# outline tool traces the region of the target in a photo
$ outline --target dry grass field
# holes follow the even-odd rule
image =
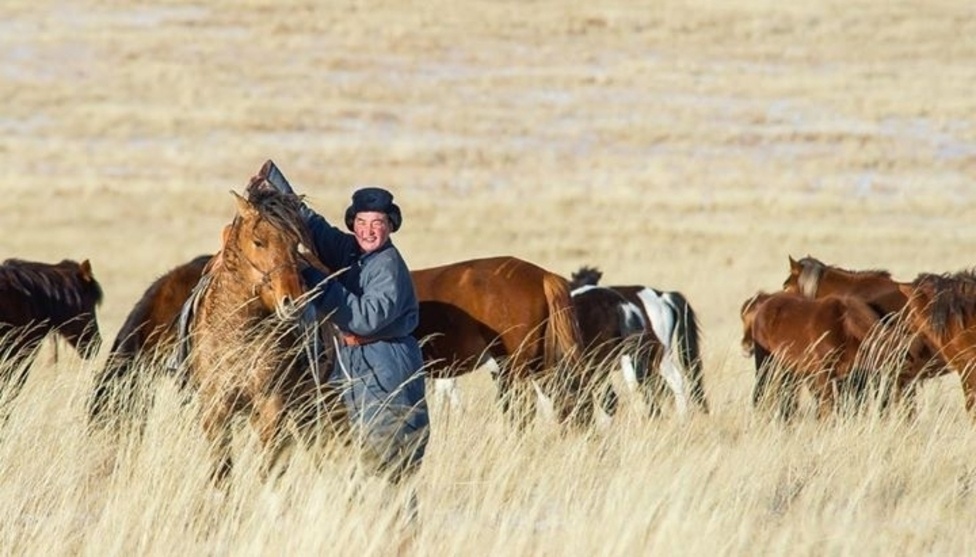
[[[0,555],[387,555],[398,551],[391,506],[379,484],[348,480],[355,463],[338,455],[319,472],[302,452],[276,485],[256,481],[254,441],[239,435],[242,463],[229,494],[220,495],[207,484],[206,448],[195,417],[164,382],[143,439],[86,434],[85,398],[110,342],[133,304],[156,276],[198,254],[213,251],[235,208],[228,190],[240,190],[265,159],[273,158],[314,207],[338,222],[355,186],[380,183],[394,191],[406,217],[394,240],[414,268],[496,254],[514,255],[567,275],[584,263],[601,267],[609,284],[639,283],[684,292],[701,317],[710,416],[646,420],[630,405],[610,427],[567,436],[545,422],[519,437],[499,415],[487,377],[466,377],[461,411],[433,411],[433,440],[417,484],[423,528],[405,552],[418,555],[962,555],[976,552],[976,431],[964,411],[957,377],[933,380],[923,387],[917,421],[864,416],[815,423],[809,403],[797,424],[786,427],[751,409],[752,363],[740,354],[738,307],[756,289],[777,290],[788,272],[787,257],[809,254],[849,269],[886,268],[898,279],[972,267],[976,250],[976,11],[968,1],[858,0],[692,2],[443,1],[177,0],[138,4],[116,0],[6,0],[0,10],[0,256],[45,260],[89,258],[107,295],[98,315],[106,344],[96,361],[84,362],[64,347],[46,347],[0,436]]]

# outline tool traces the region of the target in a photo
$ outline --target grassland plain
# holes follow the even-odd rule
[[[381,184],[395,191],[406,221],[394,239],[415,268],[498,253],[514,255],[567,275],[583,264],[598,265],[609,282],[646,284],[684,292],[701,316],[712,416],[648,421],[629,410],[608,430],[564,437],[545,425],[516,438],[492,406],[489,381],[476,374],[465,381],[466,407],[450,415],[437,408],[430,454],[418,483],[425,527],[408,551],[417,554],[623,555],[628,554],[972,554],[976,441],[953,376],[926,385],[917,422],[855,417],[817,425],[809,415],[789,429],[755,414],[747,402],[753,376],[737,345],[739,303],[758,289],[777,289],[787,273],[787,256],[810,254],[847,268],[887,268],[898,278],[972,267],[976,232],[973,182],[976,177],[976,12],[969,3],[944,1],[690,2],[336,1],[157,2],[9,0],[0,7],[0,255],[46,260],[90,258],[107,295],[99,317],[107,340],[154,277],[193,256],[216,249],[219,231],[234,212],[229,190],[240,189],[266,158],[273,158],[315,207],[336,222],[356,185]],[[389,554],[391,513],[376,485],[359,492],[345,480],[352,464],[339,458],[328,473],[317,473],[302,454],[277,486],[263,486],[241,471],[236,490],[222,499],[207,489],[204,444],[195,420],[165,384],[143,441],[84,434],[85,395],[98,365],[45,351],[0,442],[0,549],[6,554],[243,554],[294,553]]]

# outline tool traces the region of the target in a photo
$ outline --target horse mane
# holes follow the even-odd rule
[[[63,318],[72,316],[86,309],[84,305],[87,295],[93,295],[95,305],[100,305],[103,299],[103,290],[93,276],[86,282],[75,272],[81,267],[76,261],[65,259],[55,265],[12,258],[5,260],[0,267],[0,286],[6,286],[21,292],[42,312],[55,318]]]
[[[832,265],[828,265],[817,259],[808,255],[796,262],[802,268],[797,278],[799,290],[801,294],[810,298],[814,297],[824,273],[829,270],[855,276],[865,277],[869,276],[878,278],[891,279],[890,271],[880,269],[858,270],[851,270]]]
[[[597,286],[602,276],[602,272],[595,267],[582,266],[578,271],[572,274],[569,283],[570,290],[575,290],[580,287],[590,285]]]
[[[912,288],[921,290],[929,297],[930,301],[928,308],[929,322],[936,335],[943,336],[946,332],[951,316],[971,316],[976,315],[976,270],[971,269],[952,273],[935,274],[931,273],[922,273],[912,283]]]

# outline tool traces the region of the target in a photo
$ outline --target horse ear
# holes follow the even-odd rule
[[[235,200],[237,204],[238,212],[241,216],[249,216],[255,214],[255,210],[253,206],[247,199],[243,197],[235,191],[231,190],[231,194],[235,197]]]
[[[83,279],[87,281],[91,281],[93,277],[91,265],[89,260],[86,259],[81,262],[79,266],[81,275]]]
[[[791,255],[788,255],[789,262],[790,266],[791,269],[795,269],[799,266],[797,261],[793,259]]]

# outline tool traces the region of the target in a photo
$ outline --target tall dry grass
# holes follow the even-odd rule
[[[266,158],[273,158],[315,207],[338,223],[355,185],[378,183],[393,189],[406,217],[394,240],[415,268],[497,253],[515,255],[567,275],[583,264],[599,265],[609,283],[636,283],[683,291],[702,319],[710,416],[649,421],[627,411],[610,429],[565,436],[544,425],[515,437],[494,407],[487,379],[474,375],[464,384],[465,408],[454,415],[434,411],[432,444],[418,483],[425,527],[413,549],[418,554],[684,554],[972,553],[972,432],[954,376],[923,387],[917,422],[855,416],[817,425],[806,410],[797,424],[786,428],[751,411],[752,370],[738,348],[738,306],[758,289],[776,289],[787,275],[787,256],[808,254],[848,268],[887,268],[899,279],[972,266],[976,250],[974,80],[976,18],[966,2],[817,1],[803,4],[744,0],[719,5],[692,1],[568,3],[401,1],[167,2],[150,6],[110,0],[62,2],[13,0],[0,7],[0,254],[43,260],[90,258],[107,295],[99,316],[104,335],[111,338],[147,285],[167,269],[213,249],[234,208],[227,189],[240,189]],[[164,382],[143,439],[84,435],[85,398],[98,362],[82,363],[63,351],[56,364],[47,357],[35,367],[0,442],[0,549],[11,554],[315,553],[388,554],[391,514],[382,489],[349,481],[354,461],[339,459],[322,475],[301,454],[276,487],[259,484],[246,434],[234,491],[222,499],[206,487],[205,447],[197,424]]]
[[[465,378],[463,407],[434,406],[432,443],[416,484],[421,520],[410,554],[496,554],[771,553],[794,554],[967,553],[972,537],[967,524],[974,507],[971,422],[945,401],[945,390],[926,389],[916,421],[865,414],[816,423],[809,404],[796,423],[786,426],[766,413],[752,411],[746,401],[718,401],[713,415],[648,420],[639,402],[625,403],[612,424],[570,434],[544,419],[519,436],[497,410],[484,377]],[[141,435],[86,428],[85,405],[91,365],[63,355],[58,362],[41,360],[3,433],[0,538],[9,554],[161,554],[292,553],[391,554],[397,549],[399,494],[358,471],[356,457],[338,448],[320,461],[306,451],[295,452],[277,482],[259,480],[260,454],[255,436],[243,421],[237,425],[233,486],[226,492],[210,487],[207,448],[201,432],[195,401],[185,406],[174,385],[164,378],[153,385],[157,397]]]

